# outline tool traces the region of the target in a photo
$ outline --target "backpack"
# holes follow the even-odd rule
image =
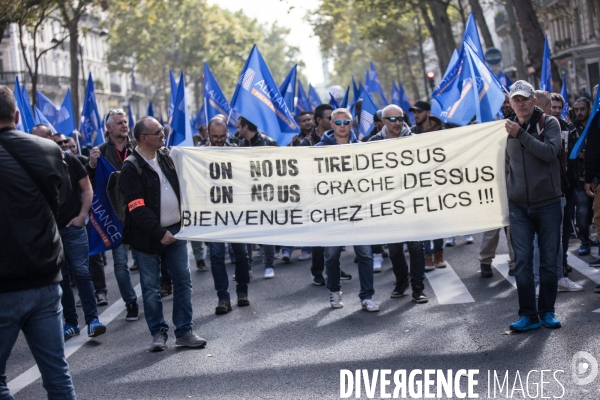
[[[115,214],[120,221],[124,222],[126,217],[127,207],[125,200],[120,188],[120,181],[121,171],[116,171],[111,173],[106,187],[108,198],[115,213]],[[123,164],[128,161],[132,163],[136,168],[138,173],[142,176],[142,171],[137,159],[132,153],[131,155],[124,160]]]

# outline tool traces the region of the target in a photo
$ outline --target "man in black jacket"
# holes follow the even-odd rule
[[[174,236],[181,229],[180,196],[178,177],[173,162],[164,146],[165,133],[163,128],[157,120],[151,117],[144,117],[135,124],[134,135],[138,144],[129,160],[123,164],[120,180],[120,187],[127,205],[127,210],[123,233],[123,243],[130,244],[137,256],[144,307],[145,318],[153,338],[149,351],[163,351],[166,347],[168,326],[163,315],[160,291],[161,282],[160,275],[161,263],[164,263],[172,278],[173,284],[173,322],[175,326],[176,345],[188,347],[205,347],[206,341],[193,332],[191,295],[192,289],[187,250],[187,241],[177,240]],[[137,166],[133,163],[132,157],[137,161]]]
[[[127,113],[123,110],[119,109],[109,111],[106,121],[108,140],[99,146],[92,149],[90,153],[89,162],[86,167],[93,186],[93,184],[97,162],[100,155],[104,156],[109,163],[118,171],[120,171],[126,158],[132,154],[135,144],[129,137],[129,130]],[[126,321],[134,321],[138,319],[138,313],[137,296],[133,288],[127,265],[127,247],[123,244],[112,250],[115,277],[117,281],[120,293],[126,305],[127,310]]]
[[[43,385],[50,398],[75,399],[75,393],[64,351],[60,283],[61,279],[60,268],[64,261],[63,248],[56,222],[59,206],[69,195],[69,174],[60,149],[55,143],[15,130],[20,117],[12,91],[4,86],[0,86],[0,197],[0,272],[0,383],[0,398],[12,398],[6,383],[6,363],[21,329],[24,334],[41,374]]]

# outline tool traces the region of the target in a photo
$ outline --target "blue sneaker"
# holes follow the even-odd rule
[[[541,324],[539,320],[534,322],[528,317],[521,316],[518,321],[515,322],[510,325],[510,330],[519,332],[523,332],[534,329],[537,329],[541,327]]]
[[[590,245],[588,244],[582,244],[580,247],[579,251],[578,249],[578,254],[581,256],[589,255],[591,251]]]
[[[63,326],[64,340],[65,341],[72,337],[80,334],[80,328],[77,326],[73,326],[69,324],[64,324]]]
[[[104,334],[106,331],[106,326],[99,322],[97,318],[93,320],[88,324],[88,337],[95,337]]]
[[[555,317],[555,313],[553,312],[547,312],[540,316],[540,318],[541,324],[547,328],[552,329],[556,329],[561,327],[562,326],[560,321]]]

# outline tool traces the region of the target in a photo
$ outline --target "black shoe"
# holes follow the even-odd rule
[[[595,258],[597,259],[592,260],[589,264],[590,267],[594,267],[596,268],[600,267],[600,258]]]
[[[250,304],[247,293],[238,293],[237,295],[238,297],[237,304],[240,308],[241,307],[249,306]]]
[[[342,269],[340,272],[340,279],[343,280],[351,280],[353,275],[345,273]]]
[[[137,264],[138,263],[135,263],[130,267],[129,268],[130,271],[135,271],[139,270],[139,268]]]
[[[315,285],[320,286],[325,285],[326,282],[322,274],[317,274],[312,276],[312,283]]]
[[[218,305],[215,309],[215,314],[220,315],[225,314],[232,310],[232,308],[229,300],[219,300]]]
[[[406,295],[406,291],[409,287],[409,281],[407,280],[403,280],[405,281],[396,282],[395,287],[390,297],[393,298],[398,298],[402,297]]]
[[[171,284],[162,284],[159,293],[161,297],[164,297],[168,296],[173,293],[171,292],[173,291],[172,286]]]
[[[423,290],[419,288],[413,288],[412,299],[412,301],[417,303],[420,304],[426,303],[428,302],[428,298],[424,295]]]
[[[600,284],[594,287],[594,292],[596,293],[600,293]]]
[[[481,272],[481,277],[487,278],[492,277],[493,277],[493,271],[491,265],[492,264],[486,264],[482,263],[480,264]]]
[[[126,306],[127,311],[126,318],[124,318],[128,321],[133,321],[138,320],[138,312],[139,314],[138,306],[136,302],[135,302]]]
[[[571,266],[567,263],[566,262],[564,263],[565,269],[568,272],[566,273],[571,273],[572,271],[572,266]]]
[[[383,258],[389,258],[389,254],[384,250],[382,250],[382,254],[381,252]]]
[[[515,269],[509,269],[508,274],[510,276],[515,276]]]

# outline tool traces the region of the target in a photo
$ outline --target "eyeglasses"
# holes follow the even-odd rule
[[[108,112],[105,119],[105,123],[107,123],[110,116],[113,115],[119,114],[122,115],[127,115],[125,111],[122,109],[112,109],[108,111]]]
[[[62,140],[54,142],[59,145],[63,145],[68,143],[68,140]]]
[[[338,126],[341,126],[342,124],[346,126],[350,124],[351,122],[351,120],[337,120],[333,122],[333,123]]]
[[[152,134],[146,133],[145,133],[141,135],[148,136],[156,136],[163,135],[164,133],[164,127],[161,127],[161,129],[157,131],[158,132]]]
[[[225,141],[227,139],[227,135],[218,136],[210,135],[211,140],[220,141]]]
[[[397,117],[394,116],[390,117],[383,117],[383,118],[388,120],[393,123],[397,121],[401,121],[400,122],[404,121],[404,116],[401,116]]]

